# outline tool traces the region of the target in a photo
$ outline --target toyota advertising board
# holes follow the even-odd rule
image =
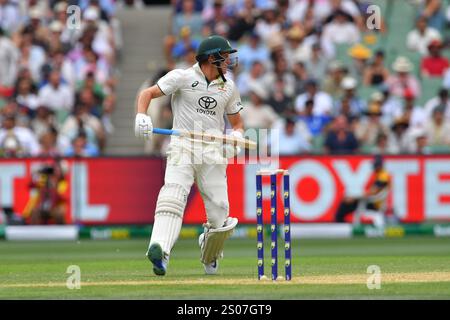
[[[66,219],[67,223],[96,224],[148,224],[153,222],[154,211],[159,190],[163,183],[165,160],[157,158],[98,158],[94,159],[65,159],[68,187],[65,195],[68,200]],[[289,170],[291,178],[291,205],[293,222],[332,222],[339,203],[344,195],[355,196],[361,195],[368,182],[372,168],[371,157],[363,156],[307,156],[303,157],[282,157],[273,166]],[[450,221],[450,156],[392,156],[386,158],[385,165],[392,177],[392,187],[389,197],[389,207],[402,222],[417,223],[426,220]],[[0,161],[0,201],[2,207],[13,207],[15,212],[21,215],[29,200],[31,191],[29,187],[31,176],[45,161],[38,159],[5,159]],[[228,167],[230,215],[238,218],[241,223],[254,223],[256,207],[255,191],[255,175],[260,166],[233,164]],[[205,213],[200,193],[194,186],[188,199],[184,219],[186,224],[199,224],[205,222]],[[269,187],[267,179],[263,181],[264,207],[269,205]],[[278,199],[280,208],[282,190],[278,189]],[[268,221],[269,215],[264,217]]]

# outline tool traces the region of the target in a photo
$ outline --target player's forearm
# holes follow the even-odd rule
[[[228,121],[229,119],[230,124],[234,131],[240,131],[242,134],[244,131],[244,126],[243,121],[239,113],[236,113],[238,114],[228,116]]]
[[[240,131],[242,133],[244,132],[244,128],[242,120],[240,123],[233,125],[233,130],[236,131]]]
[[[152,94],[151,90],[146,89],[148,90],[143,90],[139,95],[137,109],[137,113],[142,113],[146,114],[150,103],[153,97],[152,98]]]

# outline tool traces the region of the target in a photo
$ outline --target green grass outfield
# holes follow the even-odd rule
[[[0,242],[0,299],[219,299],[435,299],[450,299],[450,238],[408,237],[392,239],[305,240],[294,240],[293,245],[293,281],[257,281],[256,252],[255,239],[229,239],[225,248],[225,259],[221,260],[219,275],[205,276],[199,260],[199,251],[196,240],[179,240],[173,252],[168,272],[165,277],[158,277],[152,274],[151,265],[144,255],[148,240],[84,240],[76,242]],[[381,289],[368,290],[367,285],[367,267],[375,264],[381,268]],[[81,270],[81,289],[68,289],[65,284],[69,276],[66,272],[69,265],[78,265]],[[266,274],[270,276],[269,249],[266,245]],[[283,250],[279,250],[280,256],[280,274],[283,266]]]

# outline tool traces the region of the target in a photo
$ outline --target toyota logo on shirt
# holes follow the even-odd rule
[[[203,96],[198,100],[198,104],[204,109],[209,110],[213,109],[217,106],[217,102],[214,98],[207,96]]]

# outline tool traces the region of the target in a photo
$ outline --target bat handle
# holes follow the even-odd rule
[[[169,135],[179,135],[178,131],[177,130],[167,129],[157,128],[153,128],[152,132],[156,134]]]

